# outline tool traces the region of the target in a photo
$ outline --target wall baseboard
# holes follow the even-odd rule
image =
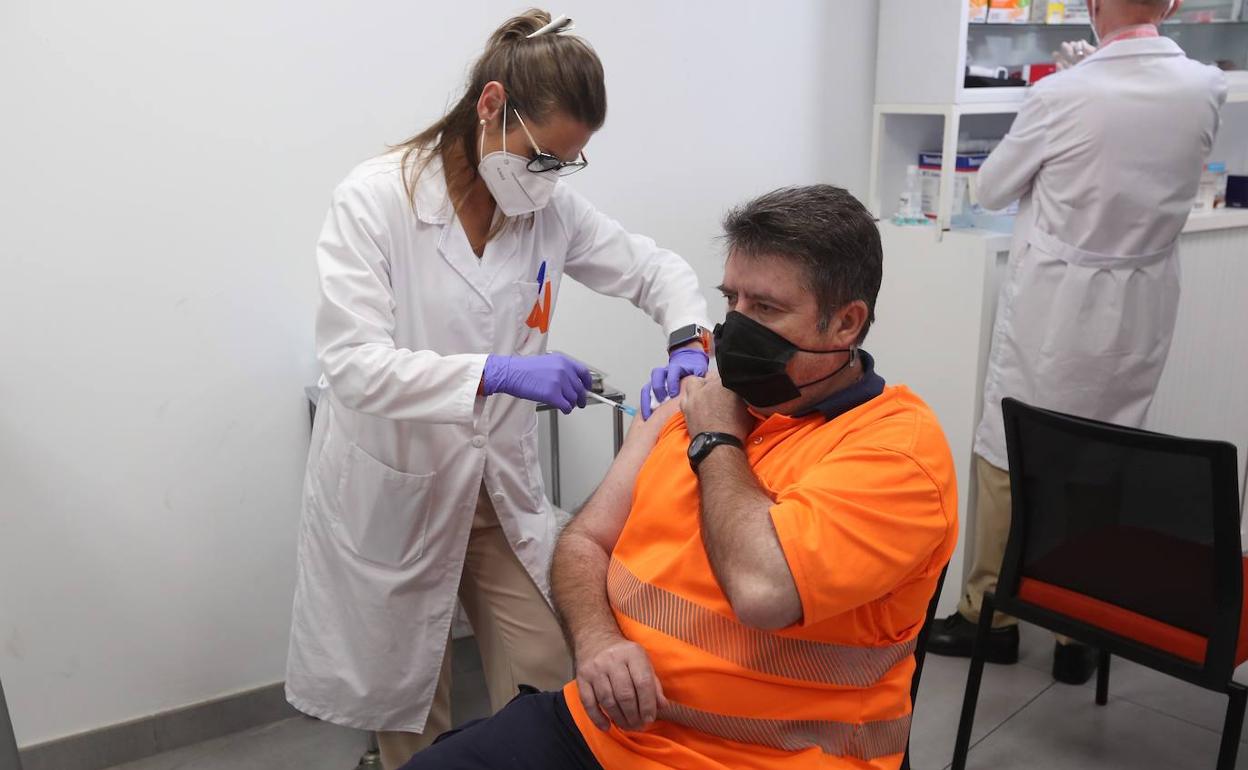
[[[24,770],[96,770],[142,759],[160,753],[299,715],[285,700],[284,683],[274,684],[114,725],[27,747],[20,751]]]

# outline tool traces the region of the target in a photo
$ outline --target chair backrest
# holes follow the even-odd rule
[[[1239,523],[1238,476],[1235,447],[1225,442],[1185,439],[1094,421],[1028,406],[1014,399],[1003,400],[1012,494],[1011,530],[996,595],[999,603],[1016,599],[1022,579],[1057,587],[1209,640],[1206,662],[1223,655],[1230,662],[1237,642],[1243,589]]]
[[[937,584],[926,611],[925,621],[916,640],[915,657],[915,669],[912,677],[911,688],[911,702],[914,703],[917,697],[926,654],[926,644],[931,631],[948,568],[947,563],[940,573]]]
[[[948,567],[947,562],[940,574],[933,594],[929,602],[926,612],[925,620],[916,639],[915,658],[915,669],[912,676],[911,689],[911,700],[912,708],[916,701],[926,654],[926,644],[932,628]],[[899,770],[910,770],[909,744],[907,740],[907,747]]]
[[[21,761],[12,726],[2,684],[0,684],[0,770],[22,770]]]

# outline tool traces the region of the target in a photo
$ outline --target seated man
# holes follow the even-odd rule
[[[898,768],[908,740],[913,649],[940,572],[952,553],[956,534],[956,483],[949,447],[931,410],[905,386],[886,386],[861,344],[871,323],[883,265],[879,233],[868,211],[843,189],[821,185],[777,190],[736,209],[725,220],[728,254],[721,288],[730,312],[715,334],[718,377],[686,379],[683,391],[644,422],[636,421],[601,486],[560,538],[552,567],[553,596],[576,659],[576,678],[560,692],[523,692],[498,714],[448,735],[405,765],[406,770],[569,769],[625,770],[763,768]]]

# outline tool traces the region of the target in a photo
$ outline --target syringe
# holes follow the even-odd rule
[[[636,408],[614,401],[592,391],[586,391],[586,395],[598,401],[613,407],[631,416],[636,416],[637,412]]]

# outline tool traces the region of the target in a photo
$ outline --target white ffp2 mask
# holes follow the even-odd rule
[[[506,125],[507,111],[505,107],[503,114],[503,149],[482,157],[479,163],[478,171],[503,215],[513,217],[535,212],[544,208],[549,202],[559,178],[555,173],[534,173],[527,168],[529,159],[506,151]],[[483,152],[485,131],[483,127],[479,147],[479,156]]]

